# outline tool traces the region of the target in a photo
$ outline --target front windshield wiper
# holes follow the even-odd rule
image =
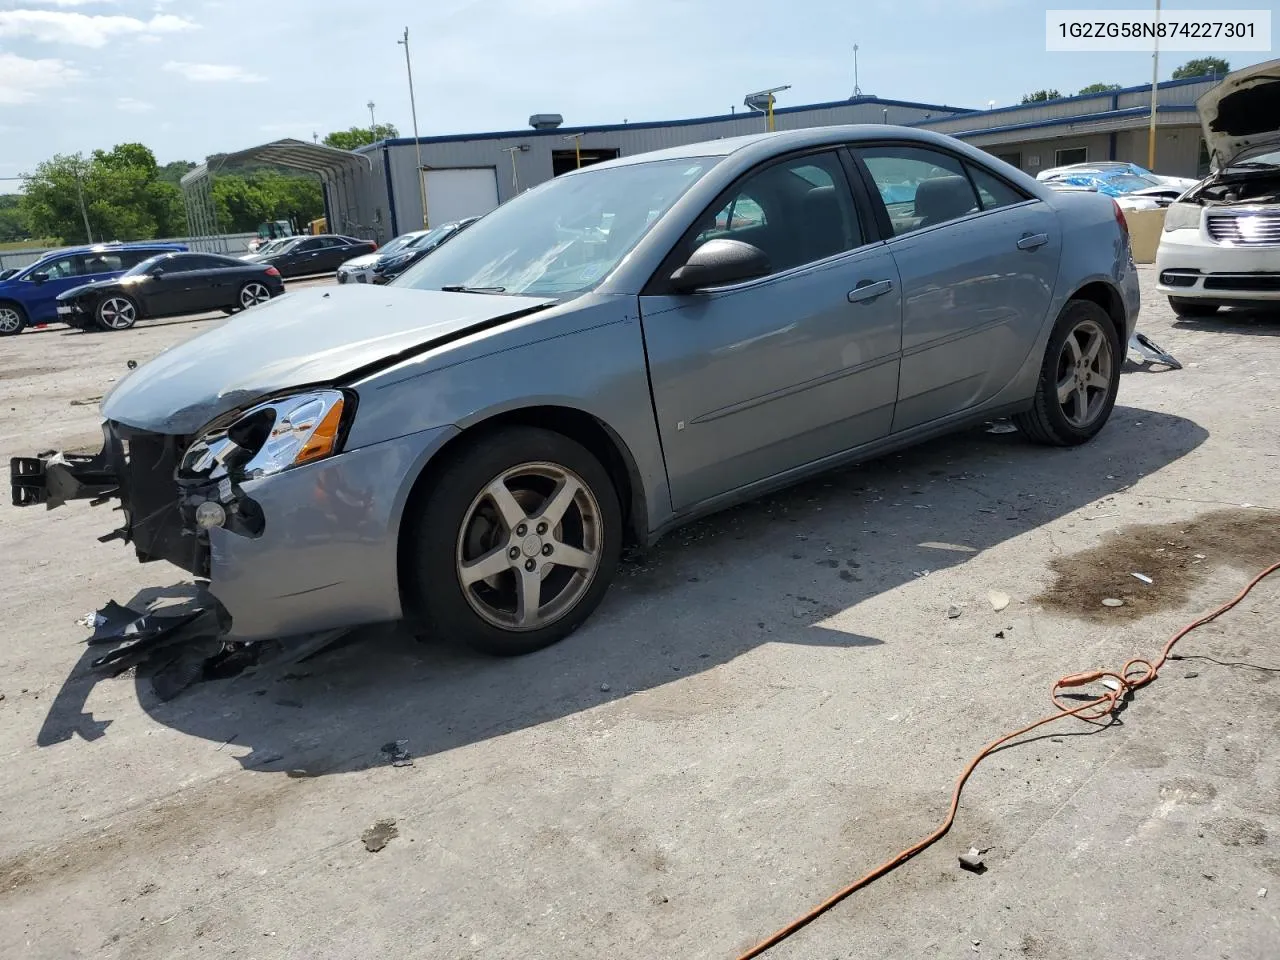
[[[500,294],[505,292],[506,288],[502,286],[478,286],[456,285],[445,285],[439,288],[442,292],[454,292],[484,294]]]

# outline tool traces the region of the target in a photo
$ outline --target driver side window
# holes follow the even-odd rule
[[[770,165],[745,178],[723,195],[695,228],[689,252],[711,239],[726,238],[753,244],[769,257],[771,273],[781,272],[861,247],[864,238],[850,189],[837,153],[830,152],[803,156]]]
[[[77,265],[74,257],[66,256],[50,262],[36,272],[46,274],[50,280],[67,278],[78,275]]]

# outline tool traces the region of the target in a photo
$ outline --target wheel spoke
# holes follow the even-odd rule
[[[1076,364],[1080,361],[1082,354],[1081,348],[1074,333],[1066,338],[1064,346],[1070,354],[1071,363]]]
[[[595,564],[595,558],[593,554],[581,549],[555,541],[551,541],[552,551],[548,558],[552,564],[586,570],[591,569]]]
[[[1091,369],[1088,374],[1086,386],[1107,390],[1110,386],[1109,379],[1097,371]]]
[[[1076,420],[1082,424],[1087,418],[1088,408],[1088,397],[1087,388],[1082,385],[1075,392]]]
[[[1084,354],[1085,358],[1091,366],[1096,360],[1100,351],[1103,342],[1103,338],[1100,332],[1091,330]]]
[[[1074,391],[1075,387],[1074,375],[1069,374],[1066,378],[1060,381],[1057,386],[1057,392],[1059,403],[1065,405]]]
[[[527,627],[533,624],[537,617],[541,601],[541,590],[542,582],[540,574],[536,571],[530,572],[519,568],[516,572],[517,580],[517,597],[516,620],[520,626]]]
[[[464,585],[469,586],[477,582],[497,575],[510,568],[510,563],[506,554],[506,547],[502,546],[473,561],[461,563],[459,568],[460,576]]]
[[[554,527],[559,524],[580,488],[576,480],[566,476],[562,480],[553,494],[544,505],[539,517]]]
[[[527,515],[505,484],[503,478],[499,477],[486,488],[486,492],[498,510],[509,531],[513,531],[518,524],[527,520]]]

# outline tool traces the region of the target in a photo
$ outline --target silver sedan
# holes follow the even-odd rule
[[[79,497],[120,496],[127,520],[122,533],[143,560],[166,559],[207,580],[235,639],[244,641],[407,617],[424,629],[499,655],[529,652],[566,636],[589,616],[609,586],[624,543],[649,544],[681,523],[824,471],[1005,414],[1038,444],[1080,445],[1103,428],[1115,403],[1124,348],[1137,323],[1138,289],[1124,217],[1107,196],[1057,192],[961,141],[910,128],[853,125],[726,139],[617,160],[560,176],[502,205],[390,285],[298,290],[166,352],[124,379],[103,403],[105,448],[92,459],[45,455],[13,464],[15,501],[53,505]]]

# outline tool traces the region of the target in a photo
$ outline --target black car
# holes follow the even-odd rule
[[[421,240],[378,260],[372,267],[372,284],[387,284],[444,243],[478,220],[479,216],[461,220],[446,223],[434,228]]]
[[[266,263],[249,263],[226,256],[193,252],[164,253],[147,259],[116,278],[74,287],[57,297],[57,320],[85,330],[94,325],[108,331],[129,329],[140,319],[222,310],[231,313],[257,305],[283,293],[284,286],[278,269]]]
[[[375,252],[378,248],[376,243],[351,237],[338,235],[318,235],[314,236],[302,236],[261,258],[246,262],[266,263],[275,266],[284,277],[298,277],[335,272],[340,265],[348,259]]]

